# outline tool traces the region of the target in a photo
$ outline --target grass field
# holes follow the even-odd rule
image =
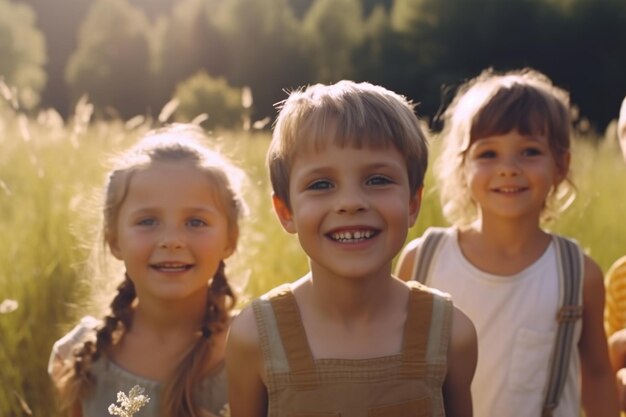
[[[90,301],[93,295],[110,296],[103,288],[110,288],[115,282],[106,282],[101,278],[85,279],[84,266],[99,220],[96,201],[105,175],[107,157],[127,147],[143,132],[154,124],[151,120],[134,119],[128,122],[116,121],[89,123],[89,106],[83,103],[70,121],[64,124],[56,114],[48,112],[35,117],[26,117],[0,106],[0,271],[0,304],[4,299],[17,300],[17,308],[0,314],[0,416],[27,416],[26,407],[36,416],[57,416],[46,369],[51,344],[85,313],[99,314],[103,305]],[[212,142],[248,172],[250,179],[247,195],[251,210],[242,227],[242,240],[237,254],[228,264],[228,273],[234,283],[248,298],[259,294],[279,283],[296,278],[306,271],[306,259],[300,252],[295,238],[284,233],[275,219],[270,204],[270,191],[264,167],[264,155],[270,138],[267,133],[221,132],[214,135]],[[578,197],[573,205],[551,228],[558,232],[576,238],[599,263],[604,270],[620,255],[626,252],[626,232],[622,216],[626,215],[626,166],[618,154],[611,134],[605,140],[598,142],[587,137],[576,139],[573,168]],[[410,232],[410,238],[417,236],[429,225],[444,225],[430,173],[426,184],[427,190],[418,223]],[[431,147],[436,154],[437,144]]]

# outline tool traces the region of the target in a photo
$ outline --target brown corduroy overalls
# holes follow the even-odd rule
[[[446,360],[451,327],[452,304],[448,296],[412,281],[404,332],[402,352],[396,355],[362,360],[342,359],[313,359],[295,298],[288,284],[277,288],[265,296],[253,302],[265,367],[268,393],[268,417],[323,417],[330,416],[353,417],[399,417],[444,416],[442,386],[446,372]]]

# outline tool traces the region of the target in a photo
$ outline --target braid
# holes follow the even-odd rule
[[[205,328],[208,328],[216,324],[221,329],[228,320],[228,312],[235,304],[237,300],[234,293],[227,280],[225,271],[226,267],[223,260],[221,260],[209,287],[209,295],[207,299],[207,306],[202,327],[202,334],[205,335]],[[227,305],[224,297],[226,297],[230,299]]]
[[[103,323],[96,332],[95,336],[95,340],[88,340],[74,350],[73,367],[69,371],[66,381],[68,381],[65,385],[72,384],[71,380],[74,380],[77,385],[74,389],[68,387],[68,396],[73,396],[77,400],[85,395],[95,382],[95,378],[90,371],[91,366],[114,342],[116,336],[119,337],[118,333],[128,328],[131,322],[132,314],[132,303],[136,296],[134,285],[127,275],[123,282],[118,286],[116,295],[110,305],[111,313],[110,315],[105,316]],[[74,392],[74,394],[69,394],[69,392]]]
[[[177,368],[172,379],[168,382],[164,392],[162,403],[163,407],[162,416],[168,416],[175,415],[189,417],[199,417],[200,413],[193,399],[194,389],[203,376],[204,365],[211,352],[213,334],[224,330],[229,320],[228,311],[234,306],[236,298],[226,278],[224,261],[222,259],[211,282],[207,287],[207,302],[200,335],[192,348]],[[226,305],[224,299],[227,295],[231,301]]]

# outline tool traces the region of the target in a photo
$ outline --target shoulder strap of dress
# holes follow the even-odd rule
[[[412,279],[421,283],[426,284],[432,265],[432,261],[441,241],[445,234],[445,228],[431,227],[424,232],[422,245],[421,243],[419,250],[414,263]]]
[[[542,416],[549,417],[557,406],[566,382],[573,345],[576,322],[582,317],[582,287],[584,272],[584,256],[579,246],[572,240],[555,235],[554,240],[556,249],[559,280],[560,307],[557,316],[558,328],[551,358],[547,387]]]

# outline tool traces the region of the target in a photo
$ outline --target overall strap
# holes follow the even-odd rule
[[[445,234],[445,228],[432,227],[432,228],[427,229],[423,237],[423,241],[419,249],[419,252],[415,260],[413,271],[412,279],[425,285],[431,268],[432,261],[441,241]]]
[[[554,347],[552,352],[545,400],[542,413],[542,417],[550,417],[557,406],[566,382],[573,345],[576,322],[582,317],[582,287],[584,271],[584,257],[582,251],[576,243],[564,237],[554,236],[554,240],[556,249],[559,280],[560,306],[557,316],[558,328]]]
[[[294,383],[300,388],[305,389],[309,389],[317,384],[314,377],[315,367],[314,360],[308,342],[298,306],[294,295],[290,288],[278,294],[273,295],[270,300],[280,335]]]
[[[451,329],[453,306],[449,295],[427,287],[411,280],[408,284],[410,288],[407,316],[404,331],[404,339],[402,351],[403,371],[407,378],[422,378],[427,377],[443,383],[445,375],[448,347],[451,334]]]

